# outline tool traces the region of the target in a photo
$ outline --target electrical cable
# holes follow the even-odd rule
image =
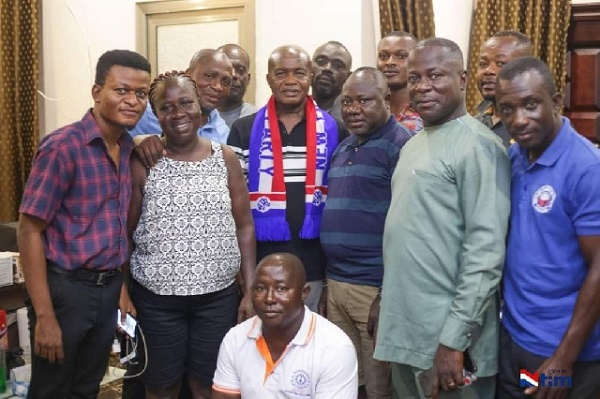
[[[135,326],[137,331],[136,337],[139,335],[141,338],[141,343],[143,347],[144,351],[144,366],[142,370],[137,374],[131,375],[118,376],[115,374],[116,368],[114,368],[112,373],[114,378],[121,379],[127,379],[136,378],[140,376],[144,373],[147,368],[148,362],[148,352],[145,337],[139,323]],[[128,351],[128,353],[135,352],[137,357],[137,349],[138,345],[137,342],[137,338],[132,338],[128,340],[126,347],[128,347],[131,340],[135,342],[131,342],[131,351]],[[124,364],[119,359],[119,364],[126,366],[127,363],[134,365],[137,365],[137,362],[133,362],[132,359],[128,359]],[[127,356],[127,353],[124,355]]]

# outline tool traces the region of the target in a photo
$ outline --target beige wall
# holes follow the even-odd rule
[[[43,0],[43,74],[42,91],[49,99],[42,98],[44,113],[42,134],[48,133],[59,127],[79,119],[92,104],[90,92],[94,77],[94,67],[99,56],[108,49],[123,48],[135,50],[136,36],[135,16],[136,4],[152,0]],[[378,0],[255,0],[256,20],[256,50],[255,54],[256,104],[264,104],[269,96],[269,90],[265,81],[268,54],[276,47],[283,44],[292,43],[300,45],[311,53],[319,44],[329,40],[339,40],[347,46],[353,55],[353,66],[374,65],[376,43],[379,37]],[[473,5],[476,0],[433,0],[437,35],[455,40],[467,56],[470,25]],[[573,0],[573,3],[584,3],[589,1]]]
[[[79,119],[92,104],[90,92],[94,77],[94,67],[99,56],[108,49],[123,48],[135,50],[135,18],[136,0],[43,0],[43,74],[42,91],[50,99],[42,99],[45,112],[42,134],[46,134],[64,125]],[[372,0],[256,0],[256,70],[255,77],[257,85],[256,104],[264,104],[268,98],[269,90],[265,81],[267,57],[274,48],[283,44],[294,43],[302,46],[311,53],[320,44],[328,40],[338,40],[344,43],[353,54],[355,66],[372,65],[374,61],[374,48],[379,29],[377,21],[378,14],[373,12]]]
[[[95,73],[95,65],[100,55],[108,49],[120,48],[133,49],[135,45],[135,9],[133,0],[44,0],[42,4],[43,44],[43,79],[41,89],[49,99],[42,99],[45,114],[44,126],[40,134],[46,134],[61,126],[80,119],[88,108],[92,106],[91,91]]]
[[[435,25],[436,29],[436,36],[450,39],[456,42],[462,50],[465,62],[466,63],[468,52],[470,30],[473,7],[477,0],[433,0]]]
[[[271,94],[265,80],[268,56],[274,48],[284,44],[297,44],[304,48],[311,54],[321,44],[329,40],[336,40],[342,42],[349,50],[353,56],[353,67],[365,65],[373,65],[375,58],[374,44],[376,39],[371,0],[284,0],[257,0],[256,5],[256,74],[257,90],[256,103],[263,105]]]

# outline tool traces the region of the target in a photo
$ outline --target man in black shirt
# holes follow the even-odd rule
[[[272,253],[289,252],[299,257],[305,267],[311,292],[305,303],[315,312],[321,295],[327,259],[322,251],[319,236],[320,224],[320,214],[325,204],[327,194],[326,179],[331,155],[340,141],[348,135],[346,128],[315,105],[308,92],[312,79],[311,59],[305,49],[290,45],[276,48],[269,57],[267,80],[273,94],[268,104],[256,113],[237,120],[232,126],[228,143],[238,155],[248,179],[251,203],[256,229],[258,260]]]

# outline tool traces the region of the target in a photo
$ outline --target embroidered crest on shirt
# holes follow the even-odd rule
[[[311,380],[309,375],[307,371],[299,369],[292,373],[290,380],[293,388],[292,390],[286,390],[287,393],[301,396],[305,396],[310,395]]]
[[[537,189],[533,196],[532,201],[532,205],[537,212],[542,213],[547,213],[551,210],[554,203],[556,197],[556,193],[553,187],[549,185],[544,185]]]

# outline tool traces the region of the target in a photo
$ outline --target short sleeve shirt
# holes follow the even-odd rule
[[[61,128],[43,138],[36,154],[23,196],[20,212],[45,221],[48,225],[43,237],[46,258],[63,268],[71,270],[82,268],[100,270],[108,270],[120,267],[129,258],[126,220],[131,194],[129,160],[133,147],[133,140],[124,132],[119,140],[120,156],[118,171],[105,145],[100,128],[90,109],[80,121]]]
[[[572,317],[578,295],[589,270],[580,248],[578,237],[600,235],[600,152],[593,144],[573,130],[568,119],[563,117],[562,128],[543,154],[533,163],[528,162],[527,151],[516,144],[510,148],[512,171],[510,230],[508,240],[506,263],[504,271],[504,296],[503,323],[514,341],[529,352],[546,357],[551,356],[559,345]],[[600,322],[596,322],[586,343],[580,352],[578,361],[600,361]]]
[[[267,346],[262,334],[262,321],[256,316],[231,329],[225,337],[220,348],[213,385],[213,390],[240,395],[244,398],[312,398],[321,399],[344,398],[357,398],[358,384],[356,351],[350,339],[335,325],[305,307],[303,322],[298,332],[279,359],[273,363]]]

